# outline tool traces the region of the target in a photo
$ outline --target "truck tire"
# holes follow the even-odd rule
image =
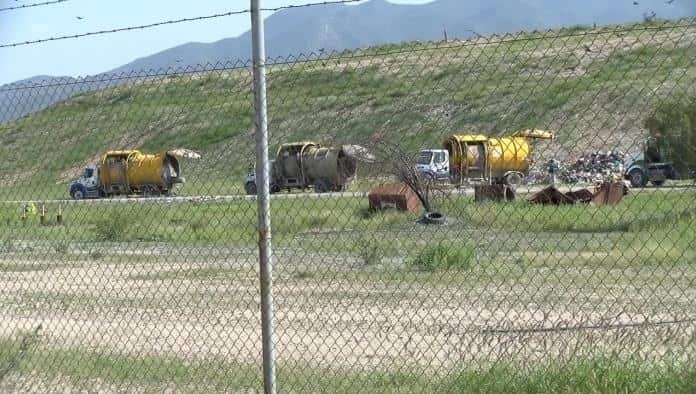
[[[148,198],[155,197],[161,194],[159,190],[156,186],[152,185],[144,185],[142,188],[142,193],[143,197]]]
[[[423,175],[424,180],[429,183],[435,183],[433,182],[437,179],[436,178],[434,174],[429,172],[424,172]]]
[[[82,187],[75,187],[71,192],[71,197],[76,200],[81,200],[85,198],[86,196],[86,192],[84,188]]]
[[[255,183],[253,182],[247,182],[244,187],[245,191],[247,195],[253,195],[257,194],[257,188]]]
[[[332,190],[332,185],[329,180],[324,178],[319,178],[321,179],[317,179],[314,183],[314,189],[315,193],[326,193]]]
[[[648,178],[646,172],[639,168],[635,168],[629,172],[628,177],[632,187],[637,188],[641,187],[641,188],[646,186],[648,182]]]
[[[516,188],[522,184],[524,180],[523,175],[518,172],[511,172],[507,174],[506,174],[504,179],[506,184],[512,187],[513,189]]]

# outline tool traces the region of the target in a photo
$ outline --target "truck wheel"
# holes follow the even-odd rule
[[[331,182],[326,179],[320,178],[322,179],[317,179],[314,183],[314,191],[317,193],[325,193],[330,191],[331,189]]]
[[[156,188],[150,185],[144,185],[142,189],[142,194],[144,198],[154,197],[157,190],[156,189]]]
[[[648,179],[646,173],[642,169],[636,168],[629,172],[628,176],[632,187],[636,188],[640,187],[644,187],[648,184]]]
[[[257,192],[257,188],[255,183],[253,182],[247,182],[244,187],[245,188],[245,192],[249,195],[255,195]]]
[[[85,193],[84,189],[78,187],[73,190],[71,194],[72,198],[76,200],[80,200],[85,198]]]
[[[523,181],[523,178],[521,174],[517,172],[512,172],[505,175],[505,183],[510,186],[514,188],[516,188],[521,185],[522,185]]]

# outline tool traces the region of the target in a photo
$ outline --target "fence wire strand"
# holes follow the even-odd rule
[[[0,12],[16,10],[25,9],[50,5],[67,2],[69,0],[54,0],[50,1],[34,3],[26,4],[15,5],[17,6],[2,7],[0,8]]]
[[[121,32],[143,30],[163,26],[191,22],[196,22],[200,21],[250,13],[250,9],[242,9],[244,10],[231,11],[200,16],[167,20],[146,24],[107,29],[70,35],[66,35],[30,40],[0,44],[0,48],[12,48],[40,44],[48,42],[59,41],[71,39],[80,39],[86,37],[111,34]],[[355,3],[362,0],[339,0],[335,1],[330,1],[273,7],[271,8],[261,8],[260,11],[265,12],[272,12],[317,6],[322,6]],[[69,0],[59,0],[57,1],[3,8],[0,8],[0,12],[5,11],[33,7],[58,3],[67,1]]]

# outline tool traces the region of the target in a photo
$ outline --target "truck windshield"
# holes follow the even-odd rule
[[[86,168],[84,172],[84,177],[87,178],[91,178],[93,175],[94,169],[90,168]]]
[[[433,156],[433,152],[421,152],[416,162],[418,164],[425,165],[430,164]]]

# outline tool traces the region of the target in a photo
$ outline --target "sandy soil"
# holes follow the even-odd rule
[[[560,271],[542,267],[528,270],[521,276],[495,276],[495,272],[475,271],[460,283],[442,277],[444,281],[385,280],[383,276],[345,276],[360,268],[337,269],[336,264],[304,264],[301,276],[296,266],[314,257],[298,253],[295,260],[281,259],[284,265],[276,267],[275,318],[278,361],[330,367],[377,367],[389,370],[412,366],[436,371],[470,362],[482,363],[515,359],[533,362],[548,359],[549,355],[570,358],[614,351],[656,360],[668,354],[682,358],[695,351],[696,323],[688,319],[695,317],[696,269],[663,271],[650,268],[634,271],[573,267]],[[100,349],[105,352],[174,356],[186,359],[222,358],[245,363],[259,363],[261,351],[260,324],[256,270],[252,256],[237,255],[235,260],[210,263],[180,261],[127,263],[125,255],[119,263],[99,261],[55,261],[54,265],[42,263],[32,272],[29,260],[0,259],[5,272],[0,273],[0,288],[4,289],[0,311],[0,336],[8,338],[42,324],[42,345],[64,348]],[[22,267],[17,273],[7,269],[14,266]]]

